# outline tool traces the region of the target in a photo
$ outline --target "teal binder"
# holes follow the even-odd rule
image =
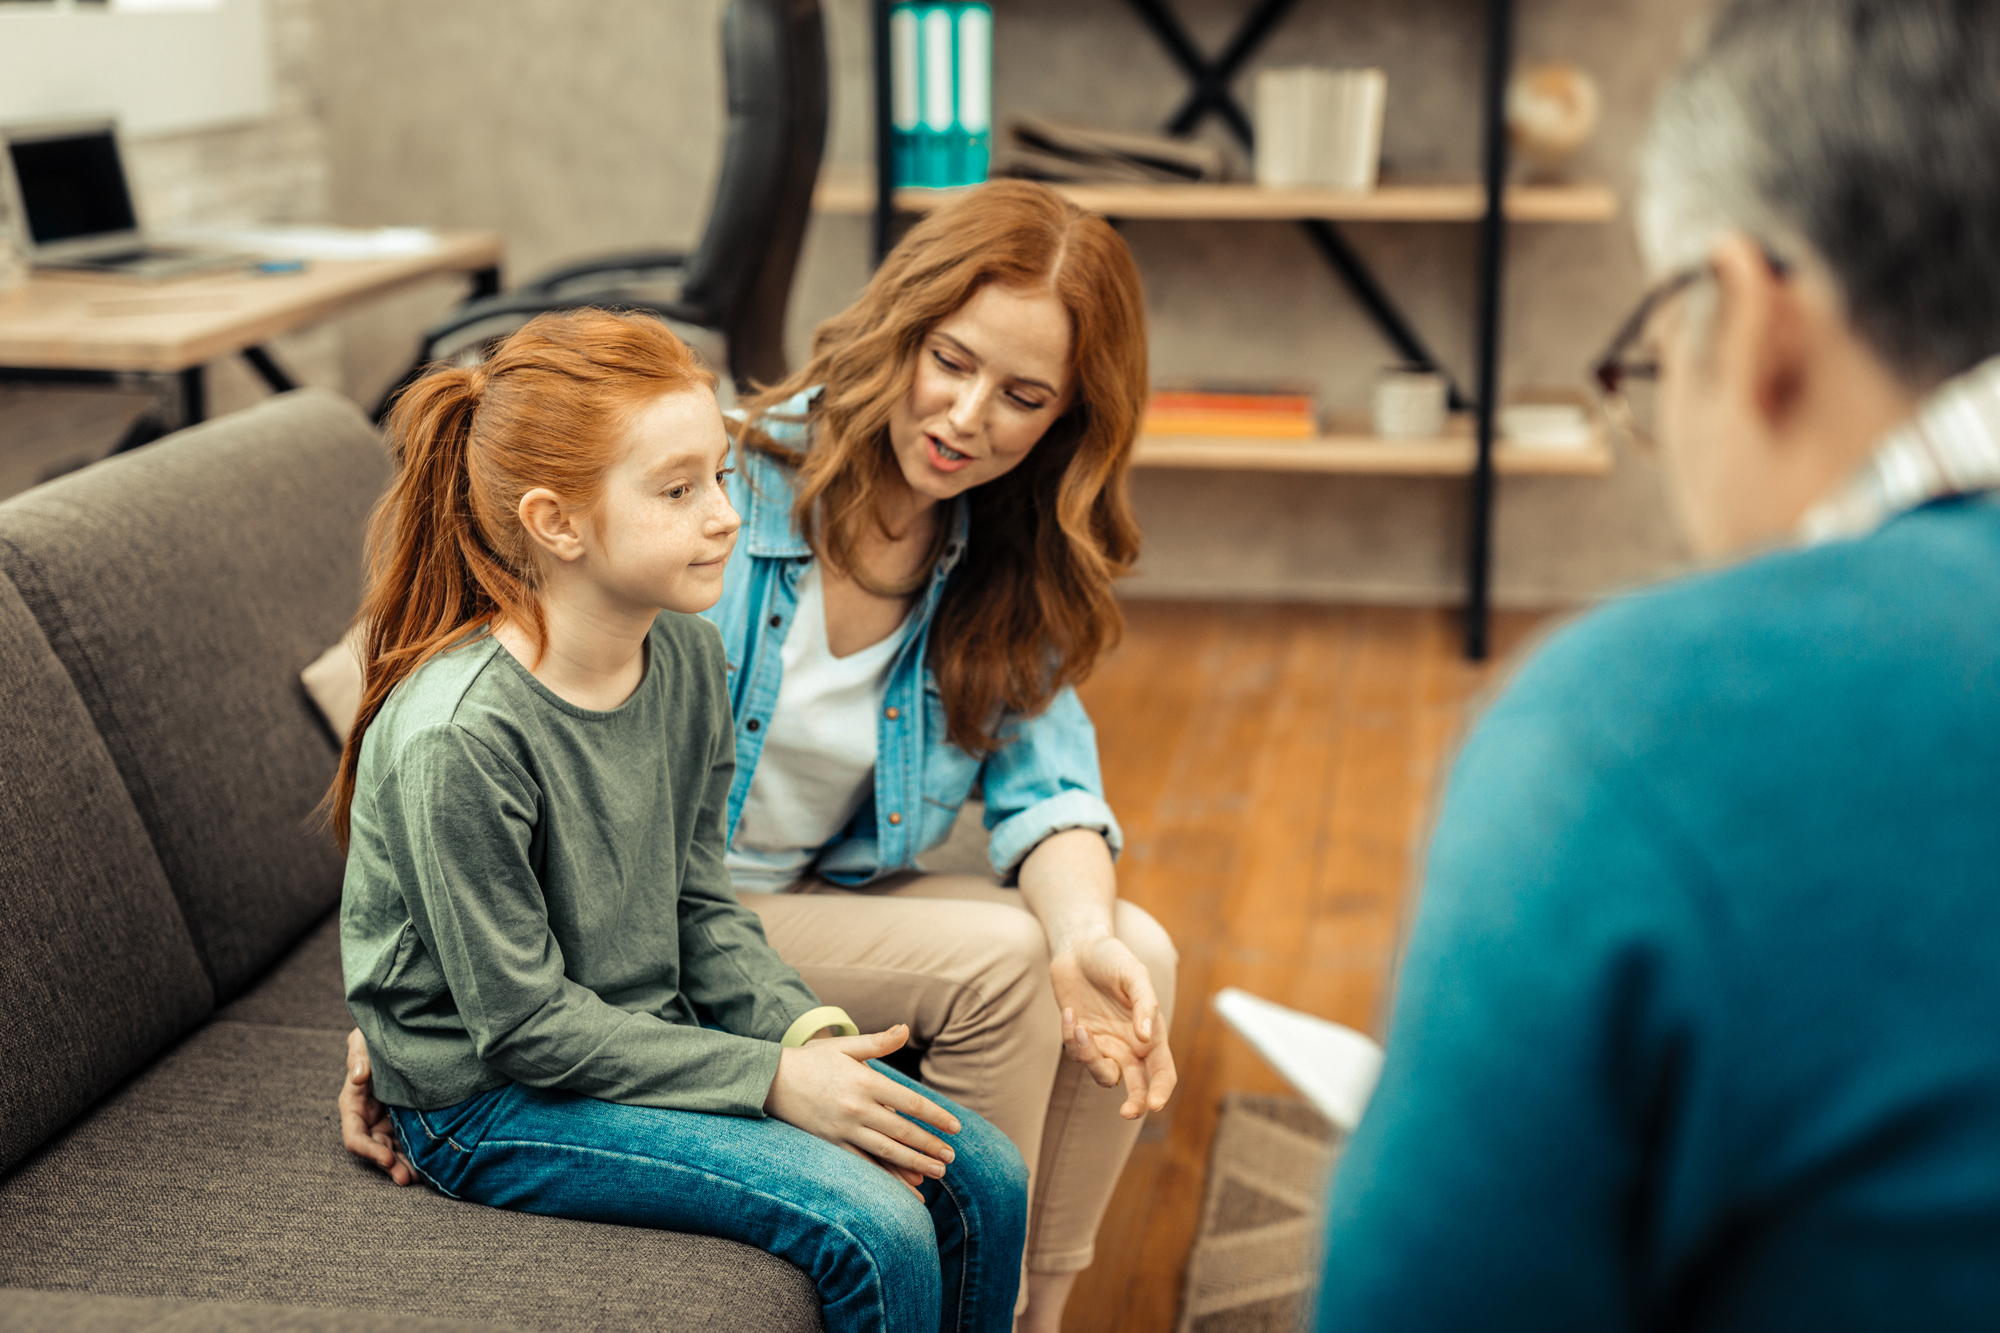
[[[956,121],[956,84],[955,17],[953,5],[933,3],[915,5],[918,29],[918,53],[919,125],[916,137],[916,184],[928,187],[946,187],[957,184],[953,161],[953,140]]]
[[[900,187],[919,184],[919,137],[920,75],[918,54],[919,32],[919,5],[905,1],[892,5],[890,15],[890,78],[891,82],[892,160],[888,165],[892,186]]]
[[[987,180],[990,159],[992,111],[992,10],[988,3],[962,3],[956,5],[957,122],[953,145],[954,184],[973,185]]]

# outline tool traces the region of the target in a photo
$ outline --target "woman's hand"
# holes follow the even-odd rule
[[[1052,988],[1063,1015],[1063,1039],[1067,1055],[1085,1065],[1099,1086],[1113,1087],[1123,1080],[1128,1096],[1119,1113],[1129,1120],[1165,1107],[1178,1081],[1153,981],[1144,963],[1115,935],[1116,880],[1109,846],[1095,830],[1079,828],[1056,832],[1039,843],[1022,864],[1019,881],[1024,900],[1040,920],[1050,940]]]
[[[397,1151],[394,1131],[388,1111],[372,1094],[372,1078],[368,1052],[362,1033],[357,1027],[348,1037],[347,1075],[338,1099],[343,1145],[348,1152],[371,1162],[388,1174],[395,1184],[405,1187],[414,1181],[415,1174],[408,1162]]]
[[[1063,1017],[1063,1036],[1066,1055],[1082,1063],[1101,1087],[1114,1087],[1122,1080],[1128,1096],[1119,1113],[1128,1120],[1165,1107],[1177,1083],[1177,1074],[1159,1013],[1159,1005],[1148,970],[1122,941],[1108,934],[1058,952],[1050,964],[1052,986]]]
[[[950,1135],[961,1129],[958,1120],[919,1093],[869,1068],[864,1061],[887,1056],[908,1040],[908,1026],[900,1024],[884,1032],[853,1037],[820,1038],[781,1052],[779,1070],[765,1102],[766,1113],[878,1164],[916,1193],[923,1179],[943,1177],[954,1150],[904,1116],[912,1116]]]

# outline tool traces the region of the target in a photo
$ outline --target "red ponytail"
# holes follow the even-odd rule
[[[368,584],[357,620],[364,632],[364,685],[360,706],[327,799],[331,825],[344,850],[362,744],[367,729],[395,687],[474,626],[504,619],[532,630],[539,648],[547,648],[546,624],[536,589],[539,566],[517,515],[521,496],[545,486],[579,508],[594,504],[605,472],[620,452],[623,422],[632,410],[662,395],[715,382],[683,342],[652,317],[587,310],[537,317],[507,338],[481,367],[441,367],[411,385],[397,401],[388,422],[399,472],[370,519]]]

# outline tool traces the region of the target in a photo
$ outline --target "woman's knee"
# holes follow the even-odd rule
[[[1034,915],[1026,911],[995,904],[976,924],[987,945],[1010,977],[1040,980],[1047,978],[1049,951],[1046,931]]]
[[[1060,1020],[1049,986],[1050,957],[1046,933],[1039,920],[1026,911],[1004,906],[979,904],[982,911],[964,924],[982,944],[985,962],[973,986],[991,1009],[1006,1013],[1011,1021],[1038,1022],[1059,1032]]]
[[[1171,986],[1178,964],[1178,952],[1165,928],[1144,908],[1124,900],[1119,900],[1116,906],[1115,924],[1117,935],[1153,975],[1156,987]]]

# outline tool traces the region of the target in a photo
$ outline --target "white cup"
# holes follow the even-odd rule
[[[1404,365],[1385,369],[1377,380],[1374,404],[1374,425],[1377,436],[1392,439],[1433,439],[1444,435],[1447,416],[1447,386],[1441,373],[1413,365]]]

